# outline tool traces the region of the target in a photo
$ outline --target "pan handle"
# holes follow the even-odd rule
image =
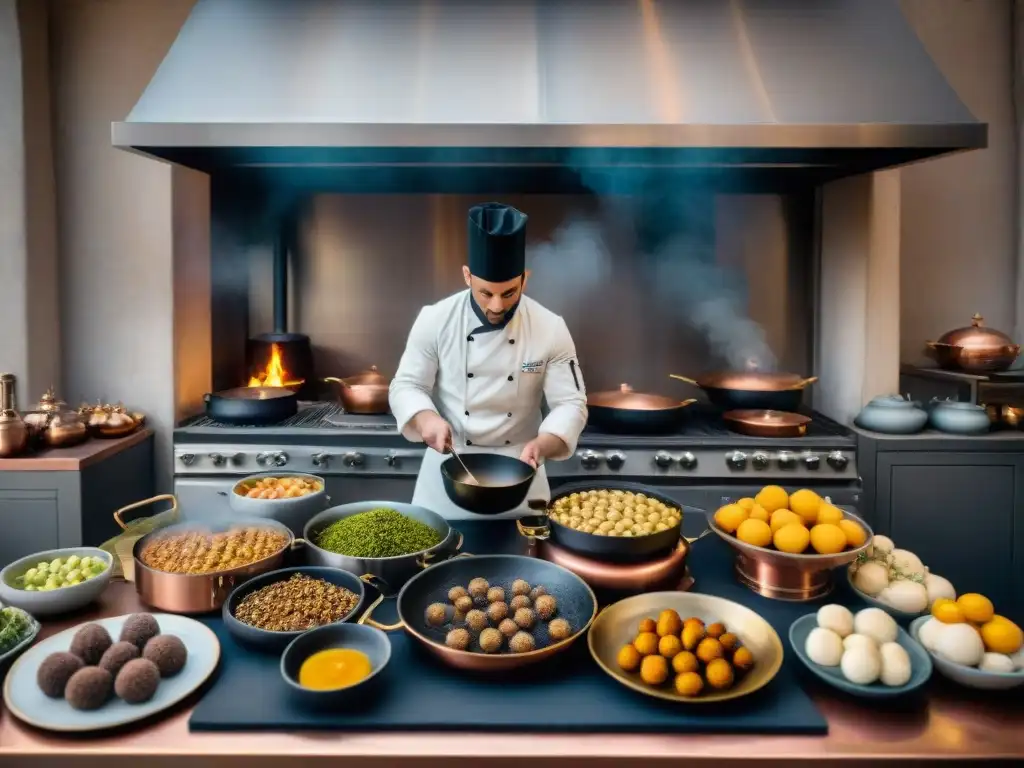
[[[370,626],[385,632],[401,630],[405,626],[403,620],[390,625],[379,623],[372,618],[372,614],[381,603],[390,596],[397,596],[384,579],[372,574],[363,574],[359,579],[379,590],[379,595],[358,620],[357,624]]]
[[[697,402],[697,399],[691,398],[680,402],[678,407],[686,407],[691,405]]]
[[[687,544],[692,546],[695,543],[706,536],[712,533],[712,529],[709,527],[696,537],[692,538],[687,537],[683,537]]]
[[[794,387],[794,389],[803,389],[818,380],[818,376],[813,376],[804,379],[797,383]]]
[[[324,377],[323,382],[336,383],[340,385],[344,388],[348,388],[350,385],[342,379],[335,377]]]
[[[695,380],[690,378],[675,374],[670,374],[670,378],[678,380],[689,384],[693,386],[700,387],[701,385]]]
[[[464,543],[464,537],[462,533],[455,529],[451,529],[457,534],[457,541],[454,547],[443,552],[436,550],[425,552],[421,557],[417,559],[416,563],[419,568],[424,569],[437,562],[460,556],[462,554],[461,550]]]
[[[547,540],[550,536],[550,526],[546,517],[538,516],[531,516],[522,518],[516,520],[516,526],[520,534],[528,539]]]
[[[171,494],[162,494],[140,501],[118,509],[113,514],[113,518],[122,530],[127,530],[127,525],[123,517],[124,513],[145,506],[163,501],[169,501],[171,504],[170,512],[176,512],[178,508],[177,498]]]

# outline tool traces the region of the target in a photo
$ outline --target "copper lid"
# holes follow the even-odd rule
[[[361,372],[344,379],[344,383],[349,386],[379,386],[388,387],[390,383],[386,377],[379,373],[377,366],[373,365],[368,371]]]
[[[623,383],[618,390],[593,393],[589,394],[587,398],[588,406],[603,407],[636,411],[650,411],[665,410],[682,407],[693,402],[692,400],[684,402],[665,396],[635,392],[630,385]]]
[[[772,410],[735,410],[724,413],[723,418],[730,421],[743,423],[753,426],[778,427],[796,427],[804,425],[810,422],[811,418],[802,414],[796,413]]]
[[[804,377],[797,374],[781,372],[742,371],[744,372],[722,372],[705,375],[698,380],[701,387],[734,390],[761,391],[785,391],[797,389],[801,389],[815,381],[817,377]]]
[[[1013,340],[1003,332],[985,326],[983,317],[976,313],[972,318],[972,325],[955,329],[944,334],[936,343],[945,345],[976,349],[999,348],[1014,344]]]

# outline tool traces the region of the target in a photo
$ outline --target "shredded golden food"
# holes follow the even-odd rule
[[[295,574],[287,580],[271,584],[246,595],[237,605],[234,615],[241,622],[260,629],[272,631],[304,631],[341,620],[355,608],[359,600],[358,595],[349,590],[319,579],[300,574]]]
[[[279,552],[287,545],[288,539],[285,535],[272,529],[253,527],[246,527],[218,533],[199,531],[166,535],[158,538],[146,545],[140,554],[140,559],[144,565],[163,572],[198,575],[228,570],[255,563]]]
[[[302,497],[322,490],[322,484],[314,479],[302,477],[263,477],[258,479],[239,483],[235,486],[234,491],[237,495],[249,498],[270,500]]]

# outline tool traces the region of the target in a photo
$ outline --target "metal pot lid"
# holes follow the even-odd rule
[[[728,421],[743,423],[753,426],[776,427],[797,427],[805,425],[811,421],[810,417],[797,413],[772,410],[739,410],[729,411],[723,414],[723,418]]]
[[[694,381],[701,388],[772,392],[802,389],[817,380],[817,377],[804,377],[797,374],[784,372],[740,371],[727,371],[707,374]]]
[[[665,396],[635,392],[630,385],[623,383],[618,390],[593,393],[588,394],[587,401],[588,406],[601,407],[633,411],[653,411],[666,410],[684,407],[695,401],[681,401]]]
[[[51,413],[66,410],[67,404],[56,396],[54,388],[51,386],[41,397],[39,401],[30,411]]]
[[[373,365],[368,371],[364,371],[345,378],[344,383],[349,386],[359,386],[388,387],[390,383],[389,379],[379,373],[377,366]]]
[[[976,312],[972,318],[972,322],[970,326],[963,327],[952,330],[942,335],[937,343],[944,345],[976,349],[1002,347],[1015,344],[1009,336],[1002,332],[984,325],[984,318]]]

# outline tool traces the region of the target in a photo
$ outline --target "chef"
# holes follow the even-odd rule
[[[467,289],[422,309],[415,321],[389,393],[390,406],[404,437],[427,445],[412,502],[449,518],[469,516],[447,498],[439,467],[450,444],[460,452],[485,451],[516,457],[538,469],[526,500],[551,498],[543,463],[547,460],[563,460],[572,456],[587,419],[586,393],[572,338],[563,319],[524,295],[528,277],[525,268],[525,230],[528,216],[510,206],[491,202],[471,208],[468,219],[468,264],[462,268]],[[547,401],[548,415],[542,418],[542,399]]]

